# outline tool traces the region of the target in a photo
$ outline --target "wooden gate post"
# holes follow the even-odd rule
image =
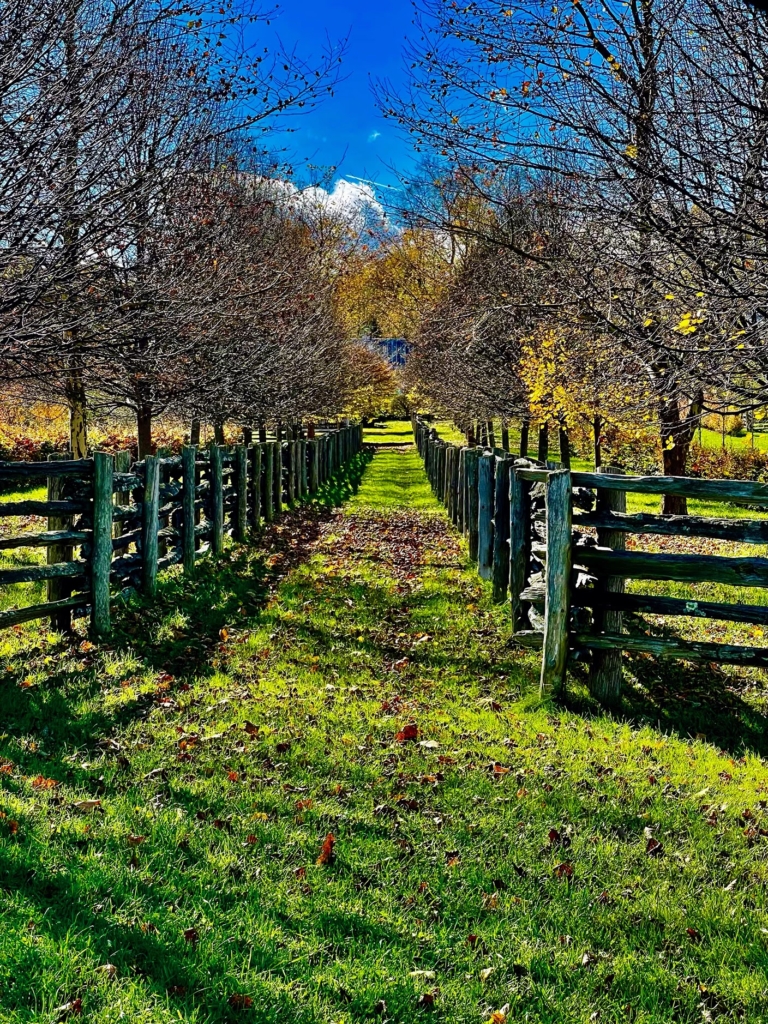
[[[570,470],[560,470],[551,472],[548,478],[546,492],[547,555],[546,565],[545,617],[541,679],[541,693],[545,694],[549,692],[560,693],[564,692],[567,666],[572,560],[572,490]]]
[[[113,499],[113,456],[103,452],[95,452],[94,457],[93,509],[93,538],[91,556],[91,627],[97,635],[105,635],[110,630],[110,574],[112,557]]]
[[[274,520],[274,460],[275,444],[267,441],[264,445],[264,508],[263,512],[265,522],[269,524]]]
[[[622,650],[595,650],[589,676],[589,688],[593,696],[606,705],[616,705],[620,701],[622,681]],[[596,508],[597,513],[614,512],[626,513],[626,492],[598,488]],[[594,633],[603,632],[616,635],[622,632],[622,611],[594,609]],[[598,545],[624,551],[626,547],[626,534],[621,531],[597,529]],[[596,589],[604,593],[625,593],[625,582],[622,577],[598,577]],[[624,475],[624,471],[617,468],[598,467],[595,472],[616,475]]]
[[[158,564],[158,528],[160,466],[158,456],[146,456],[145,461],[145,473],[143,499],[142,532],[142,591],[149,596],[153,596],[156,591]]]
[[[211,550],[214,555],[220,555],[223,549],[224,525],[223,476],[222,458],[223,452],[221,447],[214,443],[210,447],[210,492],[212,516],[211,533]]]
[[[261,528],[262,508],[262,447],[261,443],[255,443],[250,450],[251,473],[250,482],[251,504],[251,521],[253,530],[257,531]]]
[[[235,523],[235,539],[239,542],[244,542],[247,536],[248,481],[247,480],[248,454],[246,445],[241,444],[236,446],[235,451],[235,500],[236,504]]]
[[[494,490],[493,471],[494,455],[484,453],[479,455],[478,462],[478,571],[481,578],[488,580],[492,578],[493,566],[493,504]]]
[[[509,507],[509,491],[510,459],[503,457],[498,457],[495,464],[495,486],[493,532],[493,601],[500,604],[505,600],[509,583],[510,550],[509,545],[509,528],[510,524]]]
[[[195,538],[196,462],[197,450],[196,446],[183,446],[182,451],[182,557],[184,573],[189,574],[194,571],[195,561]]]
[[[531,531],[530,486],[527,481],[522,480],[512,464],[509,475],[509,582],[512,625],[515,632],[529,628],[526,616],[528,605],[521,600],[521,595],[528,582],[530,559]]]

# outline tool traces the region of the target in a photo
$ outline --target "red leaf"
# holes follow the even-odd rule
[[[184,930],[183,934],[186,941],[194,945],[199,941],[199,933],[195,927],[191,927]]]
[[[554,869],[555,876],[559,879],[565,879],[569,880],[573,877],[574,871],[573,865],[569,862],[563,862]]]
[[[650,856],[662,856],[664,852],[663,846],[661,842],[654,838],[649,838],[646,847],[646,853]]]
[[[399,731],[395,736],[395,740],[400,743],[417,740],[419,735],[419,730],[417,724],[412,723],[405,726],[403,730]]]
[[[335,856],[334,851],[334,847],[336,840],[334,835],[329,833],[326,837],[322,845],[321,852],[317,860],[317,864],[322,865],[328,865],[332,863]]]
[[[240,1010],[243,1009],[249,1009],[253,1007],[253,1001],[252,997],[237,993],[229,997],[228,1003],[232,1008]]]

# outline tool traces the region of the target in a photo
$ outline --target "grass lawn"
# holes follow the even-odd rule
[[[161,578],[159,599],[149,607],[137,601],[118,613],[112,641],[94,647],[83,634],[67,641],[33,625],[0,634],[0,1021],[14,1023],[82,1018],[95,1024],[248,1021],[302,1024],[439,1021],[451,1023],[768,1021],[768,789],[766,719],[756,696],[724,690],[720,676],[697,669],[713,696],[709,704],[675,693],[632,691],[624,719],[602,716],[575,682],[567,707],[539,701],[537,658],[512,648],[506,609],[494,607],[430,490],[404,424],[391,424],[363,479],[340,513],[316,506],[289,513],[267,539],[203,564],[192,583],[173,570]]]

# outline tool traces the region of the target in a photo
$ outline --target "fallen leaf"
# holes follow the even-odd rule
[[[195,927],[191,927],[184,930],[183,934],[185,941],[195,946],[199,940],[199,933]]]
[[[127,837],[127,842],[129,846],[135,847],[141,845],[145,840],[145,836],[139,835],[132,835],[132,834]]]
[[[481,981],[486,982],[494,971],[494,967],[489,967],[480,971],[480,977]]]
[[[554,871],[555,875],[558,879],[565,879],[569,880],[573,877],[574,871],[573,865],[569,862],[563,862],[555,867]]]
[[[506,1024],[509,1011],[509,1004],[505,1004],[501,1009],[493,1012],[488,1020],[485,1024]]]
[[[335,836],[330,832],[326,837],[322,845],[321,852],[317,860],[317,865],[330,865],[333,861],[335,856],[334,851],[334,846],[336,841]]]
[[[652,837],[647,840],[646,851],[647,855],[652,856],[662,856],[664,852],[663,844],[657,839]]]
[[[116,976],[117,972],[116,966],[110,963],[106,963],[96,969],[98,973],[104,974],[107,978],[111,980]]]
[[[84,813],[90,813],[101,807],[101,801],[97,799],[95,800],[85,800],[74,802],[71,806],[75,809]]]
[[[249,1009],[253,1007],[253,1000],[250,996],[237,993],[230,996],[227,1003],[233,1008],[238,1010],[245,1009]]]
[[[435,994],[428,992],[426,992],[421,995],[417,1001],[417,1006],[421,1008],[432,1009],[435,1004]]]
[[[395,740],[400,743],[417,740],[419,735],[419,730],[417,725],[413,723],[407,725],[395,735]]]
[[[76,998],[56,1008],[54,1012],[57,1016],[57,1021],[62,1021],[70,1016],[82,1014],[82,998]]]

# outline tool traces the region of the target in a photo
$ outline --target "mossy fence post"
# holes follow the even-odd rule
[[[620,700],[622,680],[622,651],[618,649],[608,650],[595,650],[589,676],[589,689],[598,700],[608,705],[616,705]],[[597,493],[596,514],[626,513],[626,492],[601,488]],[[594,632],[617,635],[622,633],[622,612],[608,608],[594,608]],[[598,546],[622,551],[626,549],[626,536],[625,532],[597,528]],[[595,589],[604,594],[622,594],[626,591],[624,578],[598,575]],[[623,469],[598,466],[596,473],[624,475]]]
[[[307,441],[309,469],[309,490],[311,494],[317,493],[319,486],[318,446],[318,439],[312,439]]]
[[[185,446],[182,450],[182,561],[185,574],[189,574],[194,570],[195,562],[195,536],[196,518],[195,513],[197,472],[196,468],[197,448],[193,446]]]
[[[274,470],[274,486],[273,490],[274,508],[274,514],[277,518],[282,514],[283,508],[283,490],[284,468],[283,462],[284,456],[285,442],[280,441],[275,444],[275,454],[273,466]]]
[[[96,635],[105,635],[110,630],[110,574],[112,557],[113,499],[113,456],[107,453],[97,451],[94,455],[93,493],[93,531],[91,557],[91,626]]]
[[[478,522],[479,516],[478,493],[478,469],[479,449],[473,448],[467,450],[465,460],[465,528],[468,536],[469,550],[469,557],[473,562],[477,562],[478,554]]]
[[[550,692],[560,694],[564,691],[567,665],[572,559],[572,492],[571,473],[567,470],[558,470],[549,474],[546,486],[546,525],[547,529],[545,603],[545,617],[541,674],[541,690],[543,694]]]
[[[160,464],[157,456],[147,456],[144,461],[144,488],[142,518],[142,591],[149,596],[154,596],[156,589],[158,566],[158,549]]]
[[[477,549],[478,571],[481,578],[487,580],[492,579],[493,563],[493,509],[494,487],[493,473],[494,465],[494,456],[490,453],[483,452],[478,457],[478,545]]]

